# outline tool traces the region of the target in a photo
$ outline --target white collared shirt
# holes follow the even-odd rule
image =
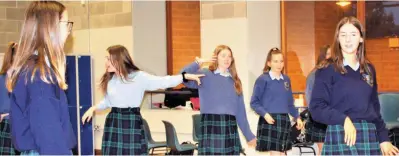
[[[124,80],[119,77],[114,75],[107,85],[107,92],[102,101],[98,104],[97,109],[102,110],[113,107],[122,108],[135,108],[140,106],[144,97],[145,91],[151,91],[168,88],[174,87],[178,85],[183,82],[182,74],[171,76],[158,76],[152,75],[143,71],[136,71],[129,74],[127,80]]]
[[[225,77],[231,77],[231,72],[230,74],[229,70],[227,70],[223,73],[221,73],[223,72],[218,69],[217,69],[213,72],[216,74],[218,74]]]
[[[273,75],[272,72],[269,71],[269,74],[272,80],[281,80],[279,79],[284,80],[283,75],[284,74],[280,74],[280,77],[278,78]]]
[[[359,60],[354,67],[350,66],[350,65],[344,58],[343,60],[343,65],[345,66],[349,66],[350,67],[355,71],[357,71],[359,69],[360,65]]]

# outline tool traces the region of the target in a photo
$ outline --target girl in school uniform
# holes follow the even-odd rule
[[[14,49],[16,47],[16,43],[12,42],[8,44],[8,50],[5,52],[0,72],[0,155],[15,155],[16,151],[11,141],[11,134],[9,116],[10,108],[10,104],[9,93],[5,85],[6,81],[7,72],[11,65],[13,61],[13,57],[15,52]]]
[[[106,59],[106,70],[101,80],[100,87],[105,96],[103,100],[85,112],[82,118],[83,123],[90,120],[95,110],[103,110],[111,107],[111,112],[107,115],[105,123],[102,145],[102,155],[147,155],[148,153],[147,144],[144,133],[142,117],[140,113],[140,107],[145,91],[150,90],[150,91],[174,87],[182,83],[183,81],[192,80],[196,81],[196,83],[200,83],[199,78],[203,75],[182,74],[171,76],[155,76],[140,70],[133,62],[128,51],[124,46],[118,45],[114,45],[107,49],[108,53]]]
[[[336,29],[331,58],[325,61],[316,72],[316,76],[310,104],[310,110],[314,120],[328,125],[324,144],[321,155],[394,155],[398,153],[398,149],[392,145],[389,140],[388,133],[380,113],[380,107],[377,88],[376,71],[374,67],[366,57],[365,52],[365,34],[362,24],[354,17],[344,17],[338,24]]]
[[[196,61],[183,68],[182,73],[200,73],[206,75],[201,78],[201,86],[192,81],[184,83],[186,87],[192,88],[196,88],[199,90],[201,121],[201,133],[199,137],[198,155],[239,155],[241,149],[241,145],[238,132],[238,127],[240,128],[250,146],[254,146],[256,142],[255,136],[251,131],[248,123],[243,96],[242,86],[235,65],[235,61],[231,49],[225,45],[218,45],[214,51],[214,58],[211,60],[201,59],[197,58]],[[209,69],[200,70],[201,63],[209,62],[213,64],[209,65]]]
[[[305,125],[306,132],[305,135],[307,141],[313,142],[317,144],[318,148],[318,152],[317,156],[321,154],[321,150],[323,146],[323,143],[325,139],[325,134],[327,127],[327,125],[314,121],[310,112],[309,113],[309,117]],[[314,83],[315,75],[318,66],[326,59],[330,58],[331,54],[330,45],[326,45],[320,48],[320,52],[317,60],[316,65],[307,77],[306,84],[305,97],[306,95],[306,101],[309,106],[310,103],[311,95]]]
[[[255,83],[253,94],[251,98],[251,107],[259,116],[257,132],[257,139],[256,150],[262,152],[271,152],[270,155],[282,155],[287,151],[291,149],[290,137],[291,125],[289,114],[297,121],[297,129],[301,129],[303,125],[302,121],[299,116],[298,112],[294,106],[294,102],[291,87],[291,83],[289,77],[281,73],[284,67],[284,58],[282,53],[278,48],[274,48],[269,51],[263,72],[265,72],[258,77]]]
[[[69,111],[67,103],[67,99],[64,90],[68,89],[65,79],[65,55],[63,48],[65,42],[69,34],[72,29],[73,23],[68,20],[68,13],[64,5],[55,1],[32,1],[26,10],[25,19],[21,32],[20,42],[19,42],[12,66],[7,76],[6,84],[9,92],[11,92],[10,99],[11,110],[10,115],[12,137],[12,141],[16,149],[20,151],[22,155],[72,155],[71,149],[76,146],[76,138],[70,120]]]

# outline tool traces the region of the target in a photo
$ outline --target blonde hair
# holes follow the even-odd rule
[[[39,59],[33,68],[31,79],[33,82],[35,75],[35,71],[40,70],[40,79],[47,83],[58,83],[59,87],[66,90],[67,86],[65,78],[66,64],[65,54],[63,48],[63,44],[59,39],[60,34],[59,25],[62,15],[66,9],[64,5],[55,1],[33,1],[28,7],[26,11],[24,23],[21,32],[20,41],[14,59],[14,61],[10,69],[11,70],[6,82],[7,88],[11,93],[15,85],[20,74],[25,68],[26,63],[36,51]],[[50,72],[53,71],[55,76],[56,82]],[[46,62],[46,57],[49,59],[49,67]]]
[[[5,53],[3,59],[2,67],[0,71],[0,75],[5,75],[11,66],[14,59],[15,49],[17,45],[16,43],[12,42],[11,41],[8,45],[7,51]]]

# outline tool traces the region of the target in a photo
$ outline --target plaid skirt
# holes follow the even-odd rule
[[[39,152],[38,152],[35,150],[27,150],[29,151],[25,151],[21,152],[21,155],[28,156],[39,156],[40,155]]]
[[[38,151],[34,150],[27,150],[29,151],[24,151],[20,153],[20,155],[31,156],[39,156],[40,155]],[[72,150],[70,155],[73,155]]]
[[[147,147],[147,143],[145,137],[145,133],[143,127],[143,121],[140,112],[140,108],[115,108],[113,107],[111,112],[107,116],[105,123],[103,138],[102,143],[102,154],[105,155],[147,155],[148,152]]]
[[[306,141],[311,142],[317,143],[320,142],[324,142],[326,133],[327,125],[320,123],[317,122],[309,118],[305,125],[305,135]]]
[[[16,151],[13,144],[11,140],[11,135],[10,124],[8,119],[5,119],[1,121],[0,126],[0,155],[15,155],[16,153]]]
[[[201,114],[201,126],[200,124],[201,132],[199,138],[198,155],[239,155],[241,149],[241,145],[237,127],[236,117],[232,115],[222,114]]]
[[[322,151],[322,155],[381,155],[381,152],[378,140],[377,139],[377,133],[375,125],[366,121],[362,121],[358,122],[353,123],[357,131],[356,136],[356,140],[355,145],[351,147],[347,146],[344,140],[345,133],[342,125],[329,125],[326,132],[326,137]]]
[[[290,138],[291,126],[290,120],[288,114],[271,114],[272,118],[275,120],[275,124],[268,124],[264,118],[265,117],[260,117],[258,122],[257,135],[257,141],[256,150],[259,151],[263,152],[268,151],[278,151],[282,152],[290,150],[292,146]]]

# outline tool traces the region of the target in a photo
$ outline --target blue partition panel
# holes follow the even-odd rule
[[[66,80],[68,85],[68,89],[65,92],[67,97],[69,108],[70,119],[72,126],[73,129],[76,136],[76,140],[78,140],[77,129],[78,125],[79,125],[77,117],[77,91],[76,86],[77,88],[76,71],[76,56],[67,56],[66,59]],[[79,153],[77,151],[78,146],[75,146],[77,147],[73,150],[74,154],[74,155]]]
[[[79,91],[80,117],[82,117],[85,112],[92,106],[92,100],[93,102],[92,95],[92,78],[91,57],[89,56],[79,56],[78,59],[78,67],[79,87]],[[84,124],[85,125],[80,124],[80,136],[81,150],[81,154],[84,155],[93,155],[94,150],[93,143],[94,143],[93,136],[93,128],[92,121],[89,122]]]

